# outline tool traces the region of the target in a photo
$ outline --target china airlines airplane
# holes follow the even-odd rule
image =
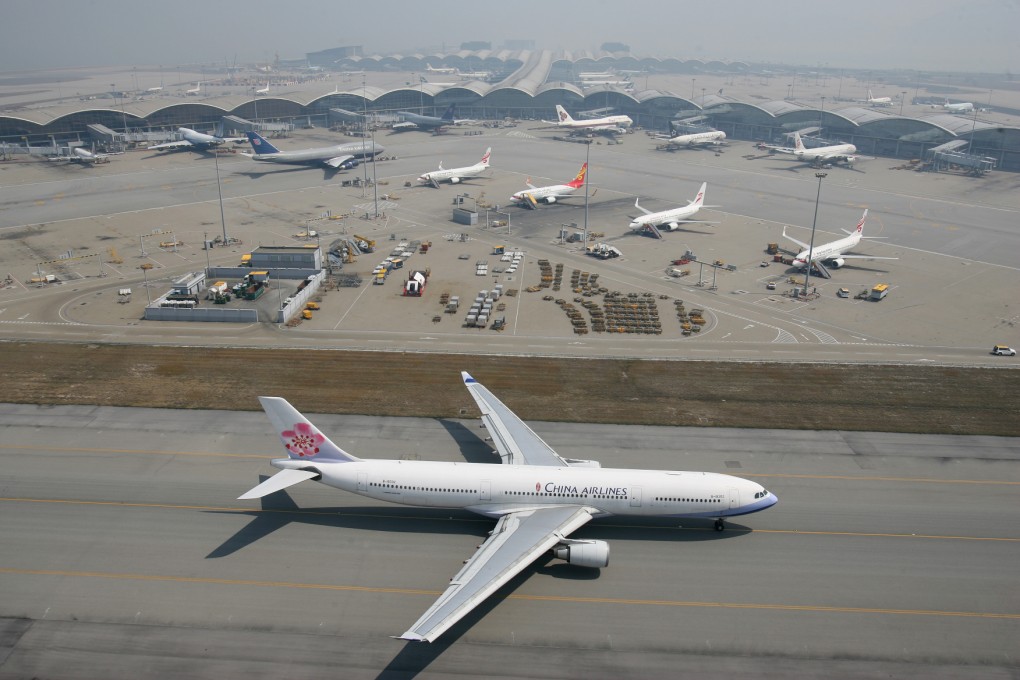
[[[282,397],[260,397],[261,404],[281,439],[289,457],[270,461],[281,471],[244,494],[239,499],[256,499],[309,479],[372,499],[408,505],[464,509],[497,520],[491,533],[453,578],[440,597],[400,638],[407,640],[432,642],[546,551],[574,565],[598,569],[608,566],[609,546],[602,540],[569,538],[568,536],[595,517],[630,516],[715,519],[715,530],[723,531],[725,518],[757,512],[775,505],[777,497],[755,482],[720,473],[601,468],[597,461],[562,458],[494,395],[464,371],[461,378],[476,403],[503,464],[360,459],[338,447]]]

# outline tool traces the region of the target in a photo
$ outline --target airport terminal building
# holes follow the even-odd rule
[[[753,101],[691,88],[690,95],[654,89],[640,89],[642,73],[749,77],[761,70],[742,62],[639,58],[609,54],[576,54],[537,50],[501,50],[432,55],[361,56],[347,52],[331,66],[346,73],[398,72],[423,73],[430,66],[450,68],[471,74],[487,74],[486,79],[439,83],[418,76],[400,86],[386,89],[357,84],[323,93],[321,81],[280,95],[256,96],[250,89],[236,93],[224,87],[214,96],[142,98],[116,97],[42,107],[28,107],[0,112],[0,141],[9,157],[9,149],[87,139],[104,148],[151,143],[181,126],[227,132],[250,120],[258,126],[285,123],[325,126],[349,123],[352,111],[385,121],[398,111],[419,111],[439,115],[453,104],[458,117],[482,120],[523,119],[552,120],[558,103],[572,113],[608,109],[630,116],[639,127],[664,130],[672,120],[692,120],[725,132],[731,140],[780,141],[794,131],[811,131],[828,140],[853,143],[861,154],[903,159],[921,159],[943,151],[984,160],[989,168],[1020,172],[1020,128],[983,121],[979,110],[961,114],[934,105],[924,117],[899,116],[895,107],[877,108],[842,99],[819,107],[797,102],[795,98]],[[634,82],[613,81],[583,87],[576,74],[596,71],[633,74]]]

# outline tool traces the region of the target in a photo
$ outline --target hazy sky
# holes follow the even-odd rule
[[[539,49],[596,50],[605,40],[629,43],[635,55],[767,62],[830,67],[1014,73],[1020,71],[1020,48],[1016,37],[1020,24],[1020,0],[718,0],[711,2],[652,0],[551,2],[547,0],[372,0],[363,3],[340,0],[245,0],[175,0],[159,3],[119,0],[3,0],[0,70],[102,65],[155,65],[271,61],[277,53],[283,59],[303,57],[306,52],[353,44],[363,45],[366,54],[436,50],[470,40],[487,40],[497,47],[506,39],[534,39]]]

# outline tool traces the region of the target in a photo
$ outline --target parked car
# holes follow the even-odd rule
[[[991,352],[992,355],[1007,356],[1016,356],[1016,350],[1007,346],[1003,345],[994,345]]]

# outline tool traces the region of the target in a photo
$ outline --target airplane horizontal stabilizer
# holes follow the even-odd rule
[[[238,498],[240,500],[257,499],[286,488],[311,478],[319,476],[318,472],[313,471],[284,469],[247,492]]]

